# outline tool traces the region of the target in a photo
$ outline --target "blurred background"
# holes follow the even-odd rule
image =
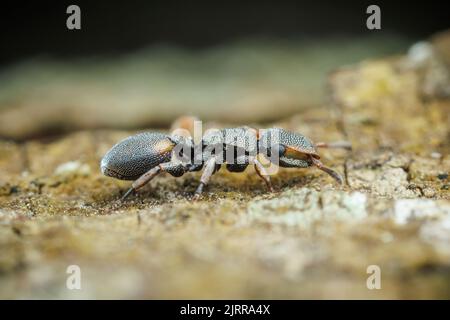
[[[324,92],[327,74],[335,68],[363,60],[403,52],[413,43],[449,26],[449,4],[445,1],[430,1],[405,4],[399,1],[378,1],[381,11],[381,30],[368,30],[366,26],[367,8],[372,1],[317,1],[202,1],[190,2],[168,1],[134,1],[122,2],[100,1],[43,1],[17,4],[12,1],[2,5],[0,67],[0,137],[18,140],[81,129],[100,128],[128,128],[167,127],[178,115],[193,114],[205,120],[220,120],[232,123],[270,122],[289,116],[305,108],[314,107],[327,101]],[[81,7],[81,30],[67,30],[66,25],[66,9],[71,3]]]

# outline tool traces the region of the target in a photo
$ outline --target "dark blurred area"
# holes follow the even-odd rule
[[[400,34],[413,40],[424,38],[435,32],[448,28],[450,19],[450,1],[364,1],[348,0],[344,1],[318,0],[313,1],[149,1],[45,1],[21,2],[11,1],[2,3],[0,24],[2,47],[0,54],[0,65],[8,64],[37,55],[49,55],[53,57],[73,57],[125,53],[147,46],[160,43],[193,48],[203,48],[242,38],[257,37],[294,38],[302,37],[311,38],[338,35],[356,35],[367,34],[368,30],[365,25],[366,9],[371,3],[381,6],[382,16],[382,30],[374,31],[378,33]],[[82,16],[82,31],[69,31],[65,26],[67,16],[66,9],[71,3],[81,6]]]
[[[450,28],[450,2],[437,0],[416,2],[386,1],[345,1],[317,0],[313,1],[176,1],[39,1],[2,3],[0,22],[2,46],[0,53],[0,137],[20,140],[85,129],[145,129],[153,127],[167,128],[177,116],[194,115],[205,121],[219,121],[236,124],[270,123],[330,102],[327,87],[330,73],[340,68],[369,60],[402,55],[415,61],[432,56],[437,47],[434,35]],[[67,9],[73,3],[81,8],[81,30],[70,30],[66,27]],[[368,30],[366,22],[371,13],[367,13],[368,5],[377,4],[381,10],[381,30]],[[385,78],[384,69],[376,67],[376,77]],[[446,83],[445,76],[433,77],[445,80],[436,83]]]

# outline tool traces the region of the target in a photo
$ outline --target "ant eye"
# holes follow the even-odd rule
[[[276,148],[278,149],[278,153],[279,157],[281,157],[285,155],[286,148],[282,145],[278,145]]]

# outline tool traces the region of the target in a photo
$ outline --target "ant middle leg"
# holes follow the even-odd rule
[[[208,183],[211,177],[216,171],[216,159],[213,157],[206,162],[200,181],[200,183],[197,188],[194,195],[193,200],[198,200],[200,196],[203,191],[204,185],[205,187]]]

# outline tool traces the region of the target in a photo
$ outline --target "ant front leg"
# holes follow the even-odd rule
[[[321,170],[325,172],[335,179],[339,184],[343,184],[343,180],[340,174],[330,168],[326,167],[321,161],[311,156],[312,157],[310,157],[314,165]]]
[[[259,160],[255,158],[254,160],[253,158],[254,166],[255,170],[259,177],[264,180],[270,192],[274,192],[274,189],[271,183],[270,177],[267,172],[265,168]]]

